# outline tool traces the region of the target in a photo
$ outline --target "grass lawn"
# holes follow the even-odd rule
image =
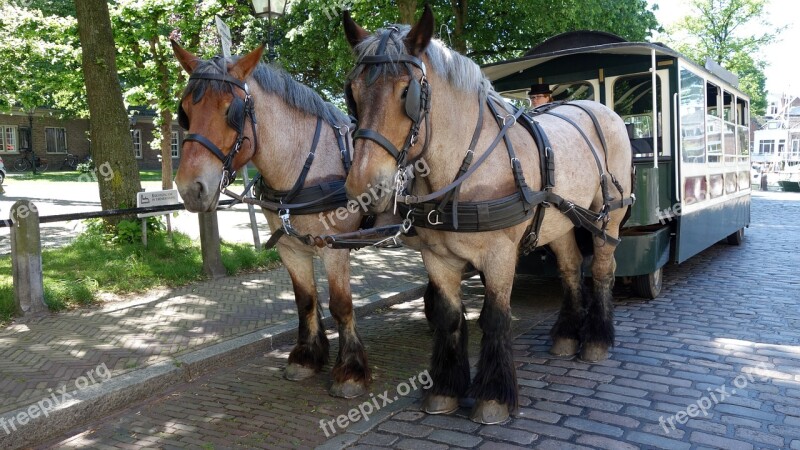
[[[9,172],[7,180],[13,182],[14,180],[27,181],[67,182],[96,182],[98,175],[87,173],[83,173],[76,171],[47,171],[34,174],[30,172],[21,173],[17,172]],[[161,170],[142,170],[140,174],[141,181],[161,181]]]
[[[147,249],[138,244],[111,243],[99,235],[86,232],[66,247],[43,251],[42,255],[45,299],[50,309],[56,311],[93,303],[99,292],[128,293],[144,291],[151,288],[163,286],[177,286],[202,279],[202,260],[199,243],[180,233],[173,233],[172,239],[162,232],[149,237]],[[221,250],[223,263],[230,275],[248,271],[276,267],[279,261],[278,253],[273,249],[269,251],[257,251],[248,244],[233,244],[223,242]],[[0,325],[7,323],[14,315],[13,291],[11,271],[11,259],[8,255],[0,258]]]

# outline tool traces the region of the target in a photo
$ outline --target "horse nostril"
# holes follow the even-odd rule
[[[207,189],[204,183],[198,181],[197,184],[197,190],[198,198],[202,198],[206,195]]]

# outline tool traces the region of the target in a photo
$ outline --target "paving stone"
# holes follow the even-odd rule
[[[557,441],[551,440],[544,440],[538,444],[536,448],[546,450],[591,450],[590,447]]]
[[[596,448],[612,450],[637,450],[639,447],[623,441],[609,438],[604,436],[586,434],[578,437],[576,441],[578,444],[582,444]]]
[[[447,444],[452,446],[470,448],[478,445],[483,440],[480,438],[470,434],[446,430],[436,430],[427,437],[429,439]]]
[[[518,419],[513,421],[510,425],[511,427],[533,432],[540,435],[549,436],[560,439],[569,440],[575,433],[574,431],[563,426],[547,424],[535,421]]]
[[[748,441],[753,441],[769,445],[772,445],[779,448],[783,448],[785,444],[785,438],[781,436],[762,432],[742,427],[738,427],[735,432],[735,436],[740,439]]]
[[[421,423],[435,428],[471,433],[482,425],[459,417],[455,417],[447,415],[428,415]]]
[[[404,439],[396,443],[394,448],[406,450],[447,450],[448,446],[444,444],[430,442],[425,440],[415,439]]]
[[[621,414],[610,413],[599,411],[591,411],[588,416],[590,420],[602,422],[626,428],[634,429],[638,427],[640,423],[638,420]]]
[[[620,437],[623,435],[623,431],[620,427],[590,420],[574,417],[569,417],[564,422],[564,426],[575,429],[587,432],[611,436],[614,437]]]
[[[690,442],[697,444],[703,444],[716,447],[719,447],[731,450],[750,450],[754,448],[753,444],[738,440],[726,438],[701,432],[695,431],[690,434]]]
[[[367,434],[358,441],[359,444],[381,446],[388,447],[399,440],[397,436],[386,434],[374,432]]]
[[[691,447],[689,443],[684,442],[649,433],[645,433],[634,431],[627,433],[626,437],[628,441],[644,445],[644,446],[670,450],[687,449]]]
[[[508,428],[496,425],[491,425],[483,427],[479,430],[478,434],[485,437],[505,441],[512,442],[518,444],[525,445],[529,444],[538,438],[538,435],[530,432]]]

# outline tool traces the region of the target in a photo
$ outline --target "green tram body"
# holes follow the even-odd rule
[[[661,270],[668,262],[681,263],[723,239],[732,244],[739,244],[750,221],[751,175],[749,117],[749,98],[735,87],[737,83],[733,75],[710,62],[707,68],[697,65],[678,53],[660,44],[627,42],[616,36],[597,32],[571,32],[554,37],[532,50],[525,57],[484,66],[483,70],[498,92],[522,105],[527,105],[527,90],[533,83],[548,83],[554,90],[554,100],[585,99],[599,101],[617,112],[626,123],[634,154],[636,202],[622,233],[622,242],[616,251],[617,277],[630,277],[636,294],[654,299],[661,290]],[[520,258],[518,272],[557,275],[555,257],[544,248]],[[654,119],[652,67],[654,59],[656,70],[656,114]],[[657,122],[657,166],[653,152],[652,123]],[[558,149],[553,150],[558,165]]]

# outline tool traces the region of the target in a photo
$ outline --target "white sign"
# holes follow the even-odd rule
[[[215,18],[217,30],[220,38],[222,50],[222,55],[227,58],[231,56],[231,33],[229,28],[218,15]]]
[[[172,190],[167,190],[144,192],[137,193],[137,207],[148,207],[168,205],[172,205],[180,203],[179,195],[177,189],[170,189]],[[161,211],[155,212],[137,214],[137,218],[141,218],[168,214],[174,211]]]

